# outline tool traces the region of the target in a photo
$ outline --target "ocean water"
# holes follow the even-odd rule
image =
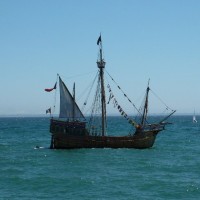
[[[0,199],[4,199],[13,200],[18,199],[22,200],[43,199],[102,200],[123,200],[142,199],[146,200],[177,199],[200,199],[200,123],[192,124],[192,116],[173,116],[170,121],[174,123],[166,127],[166,130],[160,133],[157,138],[153,148],[141,150],[133,149],[87,149],[65,150],[53,150],[49,149],[50,142],[49,125],[49,118],[0,118]],[[111,117],[107,120],[111,123],[110,134],[126,134],[130,128],[123,118],[115,117]]]

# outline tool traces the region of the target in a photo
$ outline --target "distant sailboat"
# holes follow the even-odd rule
[[[194,109],[193,121],[193,123],[197,123],[196,116],[195,115],[195,111]]]

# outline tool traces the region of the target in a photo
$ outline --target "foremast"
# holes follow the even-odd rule
[[[73,94],[72,98],[73,96],[73,100],[72,113],[72,118],[74,122],[75,118],[75,84],[74,82],[73,89]]]
[[[105,95],[104,78],[104,70],[106,62],[104,61],[102,53],[102,44],[101,35],[100,35],[97,41],[97,45],[99,46],[99,57],[97,61],[97,67],[98,67],[100,71],[99,73],[99,77],[101,84],[101,110],[102,126],[102,136],[105,136],[106,134],[106,100]]]

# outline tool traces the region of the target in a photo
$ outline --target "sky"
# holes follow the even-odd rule
[[[114,79],[132,101],[138,103],[144,93],[149,79],[150,79],[150,89],[172,109],[177,110],[177,114],[192,114],[195,108],[196,115],[200,113],[200,94],[199,90],[200,78],[200,0],[100,0],[17,0],[0,0],[0,88],[0,115],[36,115],[45,114],[46,109],[53,105],[55,100],[55,94],[44,92],[44,89],[53,87],[58,73],[71,91],[74,80],[76,82],[77,96],[82,93],[93,80],[98,70],[96,64],[98,52],[97,40],[101,32],[103,46],[103,51],[106,64],[106,70]],[[156,114],[161,107],[155,99],[150,97],[150,111]],[[118,97],[121,105],[131,114],[133,107],[122,96]],[[106,112],[113,114],[118,112],[111,106]],[[60,98],[56,97],[56,104]],[[79,100],[81,104],[85,100]]]

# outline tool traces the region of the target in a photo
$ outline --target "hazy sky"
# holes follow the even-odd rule
[[[74,80],[76,84],[77,92],[81,94],[92,81],[97,71],[96,62],[98,54],[98,47],[96,43],[101,31],[102,37],[104,54],[106,62],[106,69],[123,89],[133,102],[137,101],[144,92],[149,78],[151,79],[150,86],[155,93],[170,107],[177,110],[177,113],[193,113],[195,108],[197,115],[200,111],[200,59],[200,0],[88,0],[0,0],[0,67],[1,71],[0,86],[0,115],[25,114],[44,114],[46,109],[54,103],[54,93],[45,93],[43,88],[51,88],[55,83],[58,72],[71,90]],[[119,100],[121,105],[131,113],[132,107],[121,96]],[[157,112],[157,104],[150,100],[151,112]],[[110,107],[107,111],[115,112]]]

